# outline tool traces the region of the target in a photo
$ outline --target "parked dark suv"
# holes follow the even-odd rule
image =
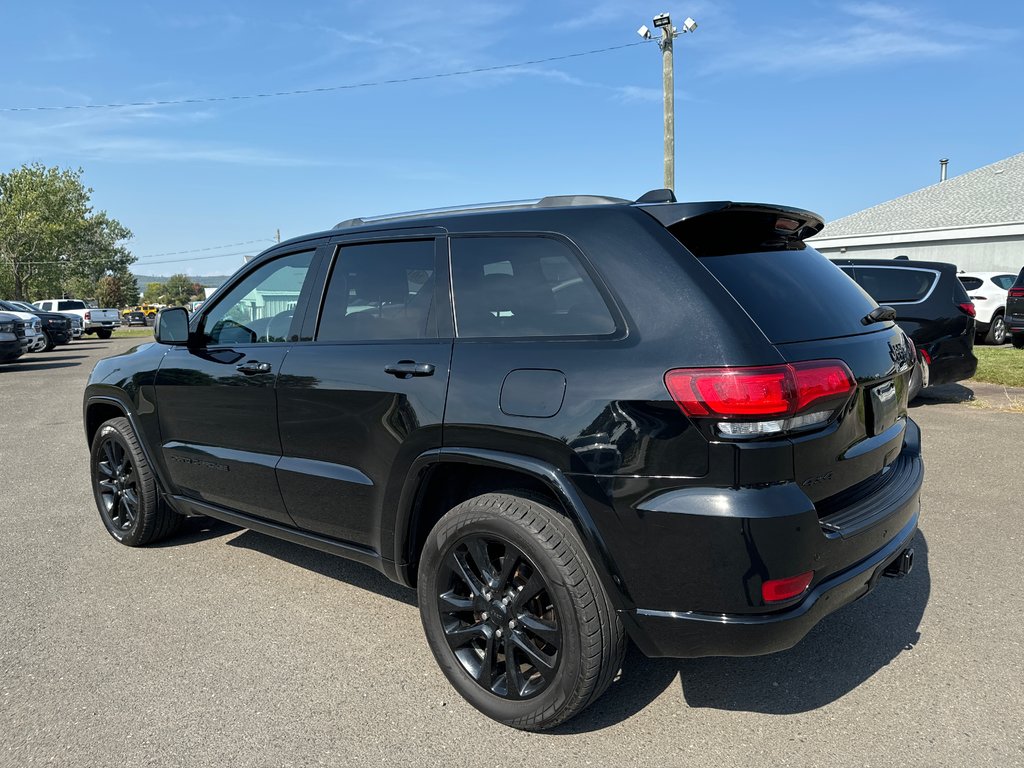
[[[1007,324],[1013,346],[1019,349],[1024,349],[1024,269],[1022,269],[1008,292],[1006,310]]]
[[[975,373],[978,363],[973,351],[976,330],[975,307],[957,275],[957,266],[948,263],[904,260],[841,259],[833,261],[867,291],[879,304],[891,306],[897,311],[897,322],[915,343],[918,354],[918,373],[912,383],[911,399],[923,388],[933,384],[951,383],[971,378]]]
[[[189,321],[183,309],[164,310],[156,320],[155,340],[97,364],[84,395],[84,416],[96,502],[109,533],[127,546],[141,546],[171,533],[182,515],[207,515],[362,562],[416,588],[427,640],[442,670],[462,696],[491,718],[524,729],[547,729],[576,714],[601,694],[620,668],[627,636],[649,656],[757,655],[791,648],[824,616],[871,591],[883,574],[904,575],[911,568],[923,472],[918,428],[907,415],[908,384],[914,366],[911,342],[869,296],[803,241],[823,226],[817,215],[789,207],[721,202],[680,203],[664,190],[632,202],[600,197],[546,198],[534,203],[353,221],[275,246],[241,269]]]

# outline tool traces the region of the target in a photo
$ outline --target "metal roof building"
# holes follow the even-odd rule
[[[1018,272],[1024,264],[1024,152],[828,223],[819,235],[807,241],[827,256],[889,259],[904,255],[912,259],[950,262],[967,271],[999,271]]]

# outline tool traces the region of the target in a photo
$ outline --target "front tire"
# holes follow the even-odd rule
[[[126,546],[136,547],[156,542],[174,533],[184,519],[172,510],[160,499],[156,479],[143,453],[131,424],[126,417],[117,417],[104,422],[96,432],[91,449],[91,472],[95,499],[102,522],[112,537]]]
[[[43,350],[48,352],[53,350],[56,346],[51,337],[48,331],[44,330],[45,340],[46,338],[46,343]]]
[[[419,606],[426,637],[437,662],[453,687],[473,706],[496,721],[527,731],[552,728],[581,712],[604,692],[621,666],[626,644],[623,627],[575,531],[560,514],[538,501],[518,495],[490,493],[462,502],[446,514],[431,531],[422,553],[418,575]]]

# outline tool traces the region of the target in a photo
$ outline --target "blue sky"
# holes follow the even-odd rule
[[[6,49],[0,65],[0,108],[131,102],[308,89],[500,65],[637,42],[636,28],[666,9],[677,23],[690,14],[701,27],[676,41],[677,193],[681,199],[730,199],[778,202],[807,207],[833,219],[936,182],[939,157],[949,157],[952,176],[1024,150],[1024,4],[1017,2],[818,2],[727,0],[660,3],[553,0],[544,3],[452,2],[264,2],[260,0],[83,3],[42,0],[32,4],[5,3],[0,13]],[[140,274],[232,272],[260,243],[176,256],[162,254],[272,237],[279,227],[284,238],[329,227],[342,218],[462,203],[573,193],[600,193],[632,198],[662,184],[661,64],[657,46],[649,43],[607,53],[481,74],[302,96],[151,107],[0,113],[0,164],[5,170],[32,161],[83,168],[97,205],[132,229]]]

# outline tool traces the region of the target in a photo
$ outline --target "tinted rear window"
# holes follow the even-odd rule
[[[966,290],[971,291],[979,289],[983,285],[983,281],[981,279],[974,277],[960,277],[958,278]]]
[[[783,250],[700,257],[700,261],[732,295],[774,344],[854,335],[882,328],[882,324],[865,327],[860,320],[877,306],[850,277],[811,247],[804,247],[798,250]]]
[[[902,303],[913,303],[922,301],[930,294],[939,276],[935,271],[925,269],[882,266],[878,267],[856,266],[857,281],[879,304]]]

